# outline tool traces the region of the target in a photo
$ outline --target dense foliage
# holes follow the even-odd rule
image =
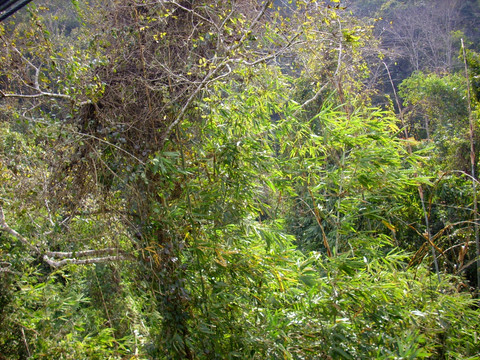
[[[39,0],[0,26],[0,359],[479,359],[479,270],[480,252],[477,200],[478,50],[474,31],[462,52],[466,30],[457,21],[469,9],[469,22],[476,22],[473,2],[458,8],[444,0],[436,9],[424,1],[299,1],[213,0],[191,1],[98,0],[88,3]],[[378,32],[378,25],[390,24],[386,33]],[[431,32],[441,17],[441,31]]]

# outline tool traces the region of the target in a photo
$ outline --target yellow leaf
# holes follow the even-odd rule
[[[223,257],[221,253],[220,249],[216,248],[215,251],[217,255],[217,258],[213,260],[222,266],[225,267],[227,266],[227,262],[226,261]]]
[[[280,291],[283,292],[285,291],[285,288],[283,284],[282,278],[281,278],[279,273],[274,269],[273,271],[272,271],[277,279],[278,283],[279,283]]]
[[[395,225],[393,225],[388,222],[384,220],[382,220],[382,222],[387,228],[393,232],[396,232],[396,228],[393,226]]]

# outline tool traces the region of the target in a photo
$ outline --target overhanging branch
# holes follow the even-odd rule
[[[135,260],[134,256],[120,249],[114,248],[109,248],[93,250],[88,250],[68,252],[40,251],[39,248],[33,245],[22,235],[12,228],[6,223],[3,209],[0,205],[0,230],[9,234],[18,240],[32,251],[35,255],[42,255],[43,260],[51,266],[57,268],[69,264],[77,264],[77,265],[129,260]],[[4,262],[0,262],[0,273],[5,272],[11,272],[10,268],[11,264]]]
[[[46,91],[41,89],[39,80],[41,71],[41,65],[37,66],[31,61],[23,55],[21,51],[17,49],[14,45],[8,43],[4,37],[0,36],[4,44],[9,44],[9,48],[21,58],[27,68],[31,68],[34,72],[33,79],[33,84],[29,84],[22,80],[22,81],[27,88],[34,92],[33,94],[11,93],[7,93],[1,90],[0,91],[0,98],[13,98],[26,99],[47,98],[62,99],[67,100],[73,103],[75,100],[71,95]],[[79,103],[79,105],[90,103],[91,101],[87,100]]]
[[[39,253],[39,249],[33,245],[24,237],[16,231],[10,227],[8,225],[5,220],[4,211],[3,212],[3,207],[0,206],[0,230],[1,230],[8,233],[17,239],[23,244],[31,250],[37,254]]]
[[[84,265],[88,264],[101,263],[128,260],[125,256],[121,255],[111,256],[98,257],[96,258],[80,259],[68,258],[57,261],[51,258],[44,254],[43,260],[51,266],[55,268],[61,267],[68,264]]]

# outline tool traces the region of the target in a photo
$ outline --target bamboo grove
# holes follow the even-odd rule
[[[478,359],[480,251],[477,202],[479,38],[472,28],[461,28],[459,18],[474,24],[480,11],[471,1],[463,5],[441,0],[437,8],[424,1],[393,1],[153,0],[76,1],[38,0],[0,25],[0,359]]]

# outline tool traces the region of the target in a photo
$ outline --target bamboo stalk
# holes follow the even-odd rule
[[[474,134],[474,122],[472,108],[471,103],[470,84],[468,76],[468,66],[466,58],[466,52],[463,39],[462,37],[461,42],[464,64],[466,84],[467,84],[467,99],[469,119],[469,129],[470,151],[471,172],[472,184],[473,197],[474,215],[474,223],[475,239],[476,247],[477,269],[477,292],[480,288],[480,240],[478,220],[478,203],[476,185],[476,178],[475,165],[476,161],[475,157]]]
[[[438,260],[435,248],[433,245],[430,227],[429,220],[429,215],[425,205],[424,192],[423,188],[420,183],[418,186],[418,191],[422,207],[424,218],[426,230],[424,236],[431,245],[431,250],[435,268],[439,284],[441,281],[440,272]],[[385,67],[393,90],[396,103],[398,108],[399,114],[403,129],[405,138],[407,142],[408,151],[411,156],[413,152],[410,144],[408,141],[409,136],[407,127],[406,127],[403,115],[403,112],[400,101],[397,94],[389,69],[386,63],[384,62]]]

